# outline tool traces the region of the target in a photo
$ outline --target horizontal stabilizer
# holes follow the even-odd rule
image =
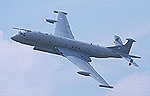
[[[116,53],[129,62],[130,67],[132,63],[135,67],[139,67],[139,65],[132,59],[130,55],[122,53],[115,51]]]
[[[139,56],[129,55],[130,57],[135,58],[142,58]]]
[[[131,38],[127,38],[126,40],[134,42],[137,42],[135,40]]]
[[[99,87],[101,87],[113,89],[113,86],[105,85],[99,85]]]

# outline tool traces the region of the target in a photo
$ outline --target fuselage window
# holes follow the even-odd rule
[[[89,50],[88,50],[89,52],[91,51]]]
[[[52,42],[50,41],[49,41],[50,43]]]
[[[46,35],[48,35],[47,32]]]
[[[74,48],[74,46],[71,47]]]
[[[79,47],[78,49],[80,49]]]
[[[67,46],[66,44],[65,46]]]

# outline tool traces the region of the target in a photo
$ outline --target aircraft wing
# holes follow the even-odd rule
[[[91,77],[100,83],[102,84],[98,86],[108,88],[114,88],[108,84],[102,77],[102,76],[99,75],[89,63],[89,61],[88,61],[89,59],[85,59],[85,57],[88,58],[90,58],[84,54],[80,52],[79,54],[79,52],[75,52],[75,51],[64,48],[59,48],[61,47],[57,48],[67,59],[75,65],[82,70],[84,71],[80,71],[76,73],[78,73],[85,76],[89,76]]]
[[[63,12],[55,11],[53,12],[59,14],[57,15],[57,19],[55,23],[55,27],[54,32],[53,34],[57,36],[66,37],[67,38],[74,39],[74,37],[72,33],[68,22],[67,17],[66,18],[67,13]]]

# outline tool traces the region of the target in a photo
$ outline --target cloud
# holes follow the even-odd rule
[[[76,69],[68,60],[63,58],[59,56],[51,55],[48,53],[41,52],[34,50],[33,51],[31,47],[14,42],[3,38],[4,32],[0,31],[0,96],[49,96],[54,94],[52,93],[56,91],[55,88],[59,88],[59,86],[63,86],[70,82],[74,84],[79,83],[81,82],[75,82],[81,78],[81,77],[76,74]]]
[[[34,54],[30,48],[28,47],[20,46],[22,45],[18,44],[12,43],[7,40],[4,40],[2,36],[3,36],[2,30],[0,33],[0,39],[1,37],[0,44],[0,59],[1,57],[0,63],[0,67],[3,68],[5,67],[6,69],[6,67],[11,70],[18,71],[24,70],[25,69],[29,67],[29,65],[33,64],[32,63],[32,59],[34,58],[32,58]]]
[[[27,89],[23,88],[25,89],[16,88],[14,85],[14,88],[5,88],[5,89],[1,91],[1,96],[52,96],[52,89],[49,88],[47,89],[41,87],[37,87],[25,88]]]
[[[25,45],[22,45],[18,43],[11,41],[3,39],[4,32],[0,31],[0,96],[49,96],[53,94],[53,85],[50,79],[54,72],[62,66],[59,63],[59,62],[55,56],[51,56],[51,55],[33,51],[32,48]],[[53,66],[51,65],[52,63],[53,65]]]
[[[140,72],[142,73],[138,72],[134,73],[131,75],[127,77],[120,80],[116,85],[112,92],[109,93],[104,96],[150,96],[149,88],[150,84],[150,71],[146,71],[144,72]]]
[[[0,40],[2,40],[3,36],[3,32],[1,30],[0,32]]]
[[[17,43],[7,40],[3,39],[3,35],[4,35],[2,31],[0,31],[0,95],[3,96],[48,96],[53,95],[54,89],[58,88],[69,83],[76,85],[77,84],[79,85],[84,82],[84,78],[77,75],[76,74],[76,69],[73,65],[63,58],[62,59],[58,56],[52,55],[47,54],[49,53],[44,53],[32,50],[32,47],[28,47],[28,46]],[[142,96],[146,96],[149,95],[148,91],[150,76],[149,77],[150,72],[145,72],[143,73],[135,73],[128,77],[121,80],[120,81],[115,87],[113,91],[107,94],[106,96],[124,96],[129,95],[129,96],[133,95],[140,96],[142,92]],[[63,62],[64,64],[62,69],[62,66]],[[126,94],[124,95],[121,94]]]

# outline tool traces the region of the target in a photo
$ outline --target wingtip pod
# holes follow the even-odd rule
[[[141,56],[129,55],[130,57],[135,58],[141,58],[139,59],[143,58]]]
[[[82,71],[78,71],[77,73],[84,76],[90,76],[90,73]]]
[[[62,13],[66,15],[68,14],[66,12],[58,11],[57,12],[56,10],[52,12],[57,13]]]
[[[50,19],[49,19],[48,20],[47,18],[43,20],[49,23],[53,24],[58,21]]]
[[[114,87],[113,86],[105,85],[99,85],[99,87],[101,87],[113,89]]]
[[[16,27],[12,27],[12,29],[17,29],[18,31],[18,28]]]

